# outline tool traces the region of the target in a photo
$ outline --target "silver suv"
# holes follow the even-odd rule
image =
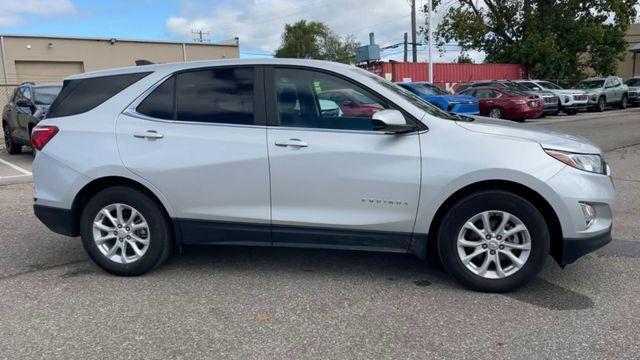
[[[573,115],[580,111],[587,110],[588,104],[588,96],[585,91],[577,90],[566,90],[556,84],[549,81],[541,80],[516,80],[514,81],[528,87],[530,89],[536,91],[547,91],[553,93],[557,98],[559,109],[568,115]]]
[[[46,118],[33,130],[32,143],[37,152],[33,166],[35,185],[35,213],[53,232],[80,237],[91,259],[105,270],[118,275],[141,275],[160,265],[173,250],[189,244],[227,244],[261,246],[284,246],[401,252],[441,261],[450,274],[466,286],[483,291],[510,291],[531,281],[541,269],[550,253],[562,267],[611,241],[613,188],[609,170],[598,148],[582,138],[498,120],[453,116],[427,103],[411,93],[369,72],[348,65],[306,60],[269,59],[263,60],[232,60],[152,65],[81,74],[69,77]],[[340,111],[324,111],[317,95],[332,90],[352,91],[369,100],[367,109],[354,109],[351,104],[339,104]]]
[[[589,108],[595,111],[601,112],[605,110],[606,106],[617,106],[621,109],[626,109],[628,102],[628,87],[623,83],[621,78],[614,76],[607,76],[609,77],[591,78],[583,80],[577,84],[576,89],[586,91],[589,97]]]

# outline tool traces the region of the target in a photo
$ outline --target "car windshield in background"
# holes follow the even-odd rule
[[[428,113],[434,116],[449,120],[453,120],[457,121],[461,119],[458,116],[450,114],[422,99],[418,96],[407,90],[385,79],[366,70],[358,68],[352,70],[366,76],[392,92],[403,97],[415,106]]]
[[[34,88],[34,103],[37,105],[51,105],[61,90],[61,86],[49,86],[45,87],[38,87]]]
[[[592,89],[601,88],[604,84],[605,80],[589,80],[587,81],[581,81],[576,87],[576,88],[581,89]]]
[[[562,90],[563,88],[553,83],[545,81],[541,81],[537,83],[543,87],[543,88],[548,89]]]
[[[354,91],[350,91],[349,94],[350,95],[358,101],[359,103],[367,105],[373,104],[377,104],[376,102],[370,99],[366,96],[358,92]]]
[[[422,91],[429,95],[450,95],[450,94],[434,85],[426,84],[420,84],[418,88]]]
[[[625,84],[629,86],[636,87],[640,87],[640,78],[632,78],[634,79],[629,79]]]
[[[514,89],[521,92],[528,92],[532,90],[526,86],[519,83],[513,82],[509,82],[505,85],[508,87],[512,89]]]

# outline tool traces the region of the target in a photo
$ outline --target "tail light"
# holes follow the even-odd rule
[[[55,126],[45,125],[37,126],[32,130],[31,139],[32,146],[39,151],[58,133],[59,129]]]
[[[520,98],[514,98],[516,99],[511,99],[512,102],[516,104],[522,105],[526,104],[526,101]]]

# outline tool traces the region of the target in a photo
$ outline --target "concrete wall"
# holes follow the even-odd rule
[[[10,85],[0,92],[0,107],[6,100],[6,90],[11,89],[17,84],[27,81],[44,82],[61,82],[64,77],[78,72],[99,70],[127,66],[133,66],[135,60],[144,59],[158,63],[188,61],[231,58],[239,58],[239,48],[237,44],[229,45],[189,43],[184,44],[184,54],[182,43],[155,42],[124,40],[117,40],[113,43],[108,39],[94,39],[72,38],[46,37],[4,36],[4,57],[6,68],[0,71],[0,86]],[[8,75],[5,81],[4,72]]]
[[[634,54],[628,51],[624,61],[619,64],[618,75],[625,79],[633,76],[634,72],[633,65],[633,58]],[[625,37],[630,47],[640,43],[640,23],[632,24]],[[640,76],[640,53],[635,55],[636,57],[635,72],[635,76]]]

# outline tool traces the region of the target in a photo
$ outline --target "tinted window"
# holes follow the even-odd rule
[[[391,108],[387,103],[348,81],[324,73],[306,70],[290,69],[275,69],[275,85],[278,115],[281,126],[357,130],[375,130],[384,127],[372,120],[373,114],[378,111]],[[324,111],[330,105],[339,107],[339,112]],[[328,105],[327,101],[343,100],[347,100]]]
[[[186,121],[239,124],[254,124],[254,106],[253,102],[254,92],[254,68],[241,67],[239,68],[224,68],[193,71],[178,74],[176,80],[176,98],[177,120]]]
[[[137,108],[136,111],[142,114],[152,117],[162,119],[175,119],[174,98],[174,91],[175,77],[172,77],[165,81],[159,86],[148,96],[143,100]]]
[[[40,105],[51,105],[61,90],[61,86],[47,86],[45,87],[38,87],[33,89],[34,94],[34,100],[35,104]]]
[[[64,81],[63,88],[51,106],[48,116],[49,118],[76,115],[90,110],[101,104],[126,88],[149,74],[149,72],[139,73],[106,76]]]

